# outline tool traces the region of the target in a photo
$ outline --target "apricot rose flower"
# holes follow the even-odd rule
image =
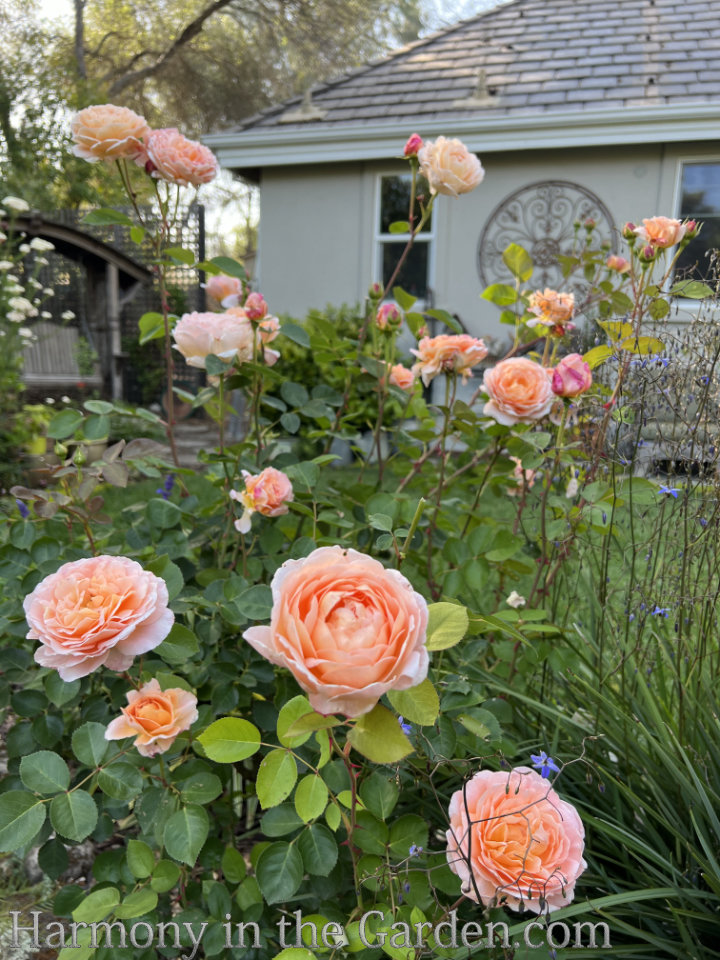
[[[135,747],[143,756],[150,757],[166,752],[181,732],[188,730],[198,717],[197,702],[195,695],[181,688],[172,688],[162,691],[158,679],[152,679],[138,690],[132,690],[127,694],[128,706],[122,708],[121,716],[113,720],[105,730],[105,739],[113,741],[135,736]]]

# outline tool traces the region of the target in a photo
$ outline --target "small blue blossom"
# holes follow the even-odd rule
[[[172,474],[168,474],[161,488],[156,489],[155,493],[159,494],[164,500],[168,500],[175,483],[175,476]]]
[[[698,518],[698,520],[699,524],[700,523],[701,527],[705,528],[707,526],[708,522],[706,518],[702,517]]]
[[[22,518],[25,519],[29,516],[30,511],[21,499],[16,499],[16,504],[19,512]]]
[[[545,751],[541,751],[539,755],[531,755],[532,766],[539,770],[543,778],[548,778],[551,771],[559,772],[559,768],[553,759],[546,754]]]
[[[628,618],[629,622],[633,622],[635,618],[635,616],[634,614],[630,614]]]
[[[677,499],[680,488],[676,488],[667,486],[661,486],[658,492],[661,494],[668,494]]]
[[[409,849],[409,856],[411,857],[420,856],[423,851],[423,847],[418,845],[412,844]]]
[[[401,714],[398,718],[398,721],[403,732],[408,735],[412,732],[412,725],[404,722],[404,718]]]
[[[670,612],[670,608],[660,608],[657,604],[654,609],[650,612],[652,616],[653,615],[659,615],[667,618]]]

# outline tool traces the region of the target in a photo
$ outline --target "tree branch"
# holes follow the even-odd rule
[[[114,96],[129,86],[134,85],[159,71],[176,55],[179,50],[200,33],[206,20],[214,14],[230,4],[233,0],[216,0],[189,23],[183,30],[168,49],[152,64],[124,75],[113,82],[108,91],[109,96]]]
[[[86,4],[86,0],[74,0],[75,12],[75,31],[74,48],[78,74],[82,80],[87,79],[87,71],[85,59],[84,40],[84,9]]]

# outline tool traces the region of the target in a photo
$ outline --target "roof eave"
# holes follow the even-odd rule
[[[403,138],[416,130],[427,139],[441,135],[461,137],[469,148],[482,154],[505,151],[661,142],[720,140],[720,103],[691,103],[678,105],[543,113],[508,116],[481,116],[455,118],[451,115],[408,123],[405,130],[400,122],[384,122],[333,124],[314,123],[289,129],[270,127],[207,135],[203,141],[214,150],[223,166],[233,170],[396,158],[401,154]]]

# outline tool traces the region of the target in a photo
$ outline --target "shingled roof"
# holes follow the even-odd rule
[[[256,142],[274,135],[289,142],[295,130],[302,139],[339,136],[339,131],[387,127],[402,131],[418,128],[424,133],[450,118],[458,131],[475,122],[492,126],[494,121],[537,120],[541,125],[559,116],[605,114],[644,109],[683,117],[685,104],[698,105],[695,116],[712,115],[720,103],[720,26],[718,0],[617,0],[611,5],[595,0],[513,0],[424,39],[313,90],[311,105],[297,97],[246,120],[233,131],[207,138],[209,144],[222,145]]]

